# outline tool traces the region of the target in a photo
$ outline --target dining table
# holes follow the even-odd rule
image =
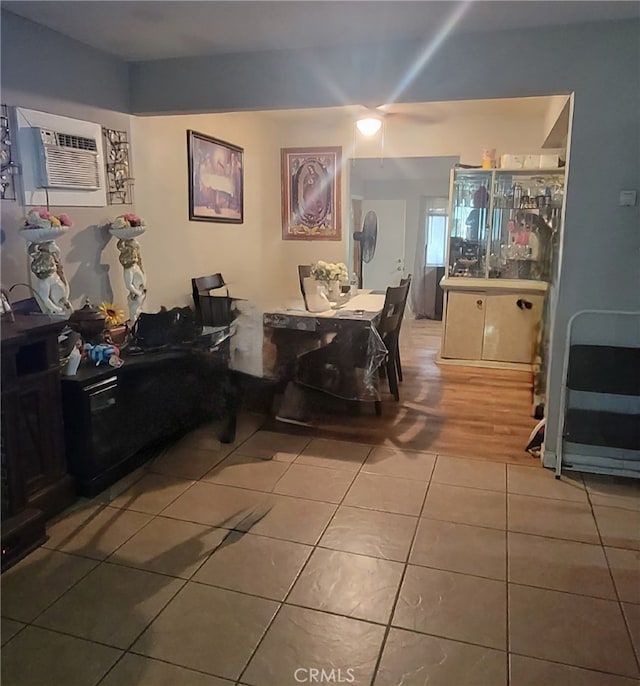
[[[361,290],[354,296],[345,295],[324,312],[309,312],[301,307],[277,308],[263,313],[265,349],[265,376],[278,381],[287,382],[283,404],[291,409],[300,405],[301,389],[308,389],[343,400],[373,403],[380,400],[378,371],[388,352],[376,328],[384,307],[385,293],[380,291]]]

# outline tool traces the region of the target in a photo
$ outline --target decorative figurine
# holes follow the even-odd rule
[[[135,323],[142,309],[146,296],[146,276],[142,264],[140,246],[135,237],[144,233],[146,229],[142,219],[133,213],[129,213],[116,218],[110,228],[110,233],[118,239],[117,247],[120,252],[119,260],[123,268],[125,286],[129,292],[128,299],[129,317],[131,325]]]
[[[31,259],[30,269],[37,278],[34,288],[35,293],[42,311],[47,314],[70,314],[73,310],[69,300],[69,286],[65,276],[60,258],[60,250],[56,244],[54,239],[64,234],[72,224],[68,216],[62,213],[58,218],[45,209],[35,209],[30,211],[20,232],[28,245],[27,251]]]
[[[90,360],[95,363],[95,367],[103,363],[108,364],[113,367],[120,367],[124,362],[120,357],[120,351],[115,345],[105,344],[92,345],[87,342],[84,346],[84,351]]]

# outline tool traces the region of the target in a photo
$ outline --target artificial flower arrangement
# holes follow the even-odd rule
[[[133,213],[127,213],[117,217],[111,224],[111,228],[116,229],[145,226],[144,220],[137,215]]]
[[[348,281],[349,277],[348,269],[344,263],[328,263],[321,260],[312,265],[311,271],[311,275],[318,280],[323,281]]]
[[[124,312],[113,303],[109,302],[102,302],[98,308],[100,312],[104,317],[106,326],[109,328],[120,325],[124,320]]]
[[[47,229],[53,227],[71,227],[73,224],[70,218],[67,214],[63,213],[57,216],[53,215],[49,210],[42,208],[37,208],[30,211],[27,215],[24,226],[25,229]]]

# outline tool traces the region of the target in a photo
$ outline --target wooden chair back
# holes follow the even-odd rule
[[[403,315],[406,308],[406,304],[411,286],[411,282],[412,276],[410,273],[407,277],[401,279],[400,282],[400,286],[402,286],[406,285],[407,289],[405,297],[405,303],[403,307]],[[402,322],[402,317],[401,320]]]
[[[407,283],[396,287],[389,286],[386,291],[385,301],[379,322],[377,326],[378,331],[383,339],[392,332],[397,333],[400,327],[406,303],[409,284]]]

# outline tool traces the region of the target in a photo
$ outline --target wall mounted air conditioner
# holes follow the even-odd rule
[[[17,159],[20,165],[21,175],[20,184],[24,206],[81,207],[104,207],[106,203],[105,171],[102,129],[100,124],[25,108],[17,107],[13,109],[15,115]]]
[[[34,127],[38,151],[40,187],[83,190],[95,190],[100,188],[100,181],[98,151],[97,141],[93,138],[70,134],[42,128]]]

